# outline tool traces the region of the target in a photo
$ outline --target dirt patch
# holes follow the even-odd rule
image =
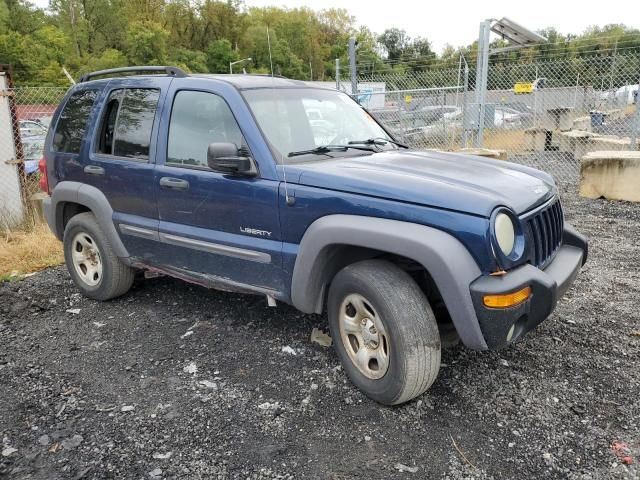
[[[17,479],[126,478],[325,478],[330,479],[461,478],[637,478],[640,474],[640,321],[638,305],[640,286],[640,205],[580,199],[565,191],[564,202],[567,219],[591,238],[589,262],[552,317],[516,346],[500,352],[480,353],[457,347],[443,353],[443,367],[433,387],[415,401],[396,408],[386,408],[369,401],[348,382],[333,351],[309,340],[313,328],[327,329],[324,316],[303,315],[286,305],[269,310],[262,298],[209,291],[166,278],[142,281],[126,297],[103,304],[80,297],[63,267],[49,269],[25,280],[0,284],[0,477]]]

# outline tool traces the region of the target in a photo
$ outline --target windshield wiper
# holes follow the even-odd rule
[[[374,148],[363,146],[355,146],[350,144],[348,145],[329,145],[319,146],[313,149],[290,152],[288,153],[288,157],[292,157],[305,155],[310,154],[326,154],[330,152],[339,151],[345,152],[349,149],[353,149],[365,151],[375,152]],[[355,142],[358,143],[363,143],[361,142]]]
[[[387,143],[391,143],[399,147],[407,149],[410,147],[400,142],[390,139],[382,137],[377,137],[364,140],[349,141],[350,145],[358,144],[367,145],[386,145]]]

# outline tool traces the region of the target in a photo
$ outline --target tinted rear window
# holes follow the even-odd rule
[[[141,159],[148,159],[152,130],[160,91],[153,89],[127,89],[123,102],[120,107],[115,127],[115,139],[112,153],[117,156]]]
[[[118,89],[111,92],[107,100],[107,105],[104,112],[98,139],[96,151],[103,154],[132,158],[140,160],[148,160],[152,132],[160,90],[154,89]]]
[[[89,116],[97,95],[97,90],[83,90],[72,94],[63,109],[59,118],[53,140],[53,150],[58,152],[71,153],[79,153],[87,122]]]

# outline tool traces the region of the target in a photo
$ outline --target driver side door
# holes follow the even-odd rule
[[[161,266],[202,280],[206,284],[231,283],[239,287],[246,286],[277,296],[277,292],[284,292],[283,273],[281,266],[281,239],[278,212],[278,181],[255,176],[234,175],[212,170],[207,164],[207,152],[209,144],[216,142],[232,143],[250,151],[242,131],[233,112],[223,96],[210,88],[206,90],[177,89],[169,94],[161,135],[165,136],[167,142],[160,146],[155,177],[159,218],[159,244],[154,262]]]

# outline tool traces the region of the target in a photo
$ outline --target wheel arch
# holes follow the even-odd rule
[[[322,313],[327,287],[334,275],[346,265],[382,254],[389,254],[407,258],[421,265],[432,278],[441,295],[462,342],[469,347],[482,350],[487,348],[478,323],[469,290],[470,283],[481,275],[480,269],[466,248],[452,235],[432,227],[394,220],[371,217],[348,215],[330,215],[318,219],[309,226],[300,244],[292,276],[291,299],[294,306],[305,313]]]
[[[83,183],[70,181],[62,181],[56,185],[51,197],[51,213],[53,218],[47,220],[57,238],[63,239],[66,225],[71,218],[79,213],[90,212],[94,214],[98,223],[108,239],[117,256],[126,259],[129,255],[116,230],[113,220],[113,210],[105,195],[97,188]]]

